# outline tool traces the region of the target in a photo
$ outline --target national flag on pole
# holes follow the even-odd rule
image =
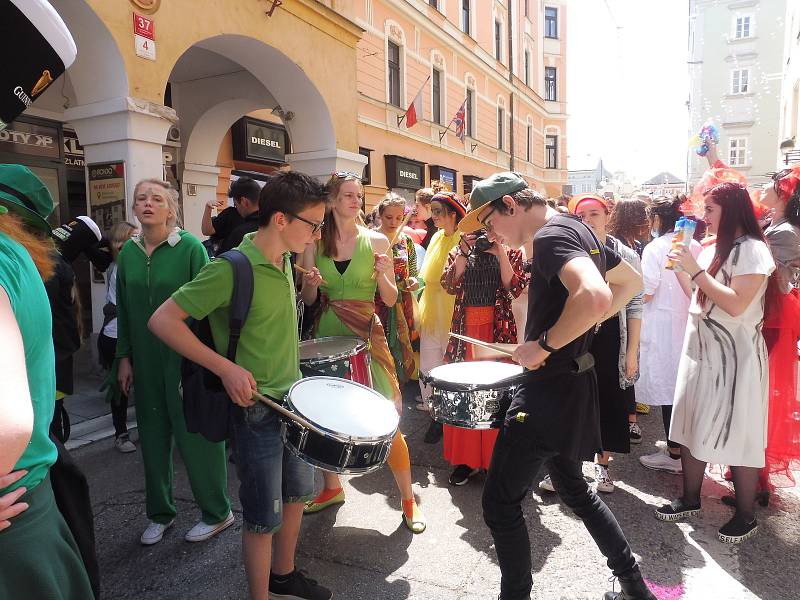
[[[425,81],[410,105],[405,113],[407,129],[413,127],[423,116],[423,92],[425,85],[430,77]]]
[[[463,142],[465,138],[465,133],[466,117],[465,113],[466,98],[452,120],[455,125],[455,135]]]

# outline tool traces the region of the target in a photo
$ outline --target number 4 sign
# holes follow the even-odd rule
[[[154,26],[153,20],[133,13],[133,22],[135,49],[136,55],[143,58],[154,61],[156,60],[156,48]]]

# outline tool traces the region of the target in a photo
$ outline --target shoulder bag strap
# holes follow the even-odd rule
[[[242,329],[246,321],[253,295],[254,281],[252,266],[248,258],[240,251],[235,248],[224,253],[219,257],[230,262],[233,269],[233,289],[229,313],[229,337],[227,353],[227,359],[235,361],[236,352]]]

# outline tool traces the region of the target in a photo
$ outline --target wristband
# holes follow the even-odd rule
[[[553,354],[558,350],[548,345],[547,342],[548,330],[544,330],[538,339],[538,343],[543,349],[549,353]]]
[[[704,270],[706,269],[701,269],[693,276],[691,277],[690,281],[695,281],[696,278],[703,273],[707,272]]]

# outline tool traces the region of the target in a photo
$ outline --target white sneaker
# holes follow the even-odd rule
[[[221,532],[230,526],[234,523],[234,516],[232,512],[230,512],[227,518],[221,522],[211,525],[207,524],[202,521],[198,523],[186,533],[185,538],[186,542],[199,542],[207,540]]]
[[[174,521],[173,520],[166,524],[151,522],[150,523],[140,538],[140,543],[143,545],[152,545],[161,541],[166,530],[173,525]]]
[[[649,469],[678,474],[682,474],[682,464],[680,459],[674,459],[669,456],[667,451],[657,451],[655,453],[639,457],[640,464]]]
[[[539,482],[538,486],[540,490],[548,492],[554,492],[556,491],[552,483],[550,475],[548,474]]]
[[[115,447],[119,452],[124,453],[131,453],[136,451],[136,447],[132,441],[130,440],[129,435],[127,433],[123,434],[115,438]]]
[[[612,493],[615,488],[613,481],[609,475],[607,466],[605,466],[595,463],[595,469],[596,491],[603,493]]]

